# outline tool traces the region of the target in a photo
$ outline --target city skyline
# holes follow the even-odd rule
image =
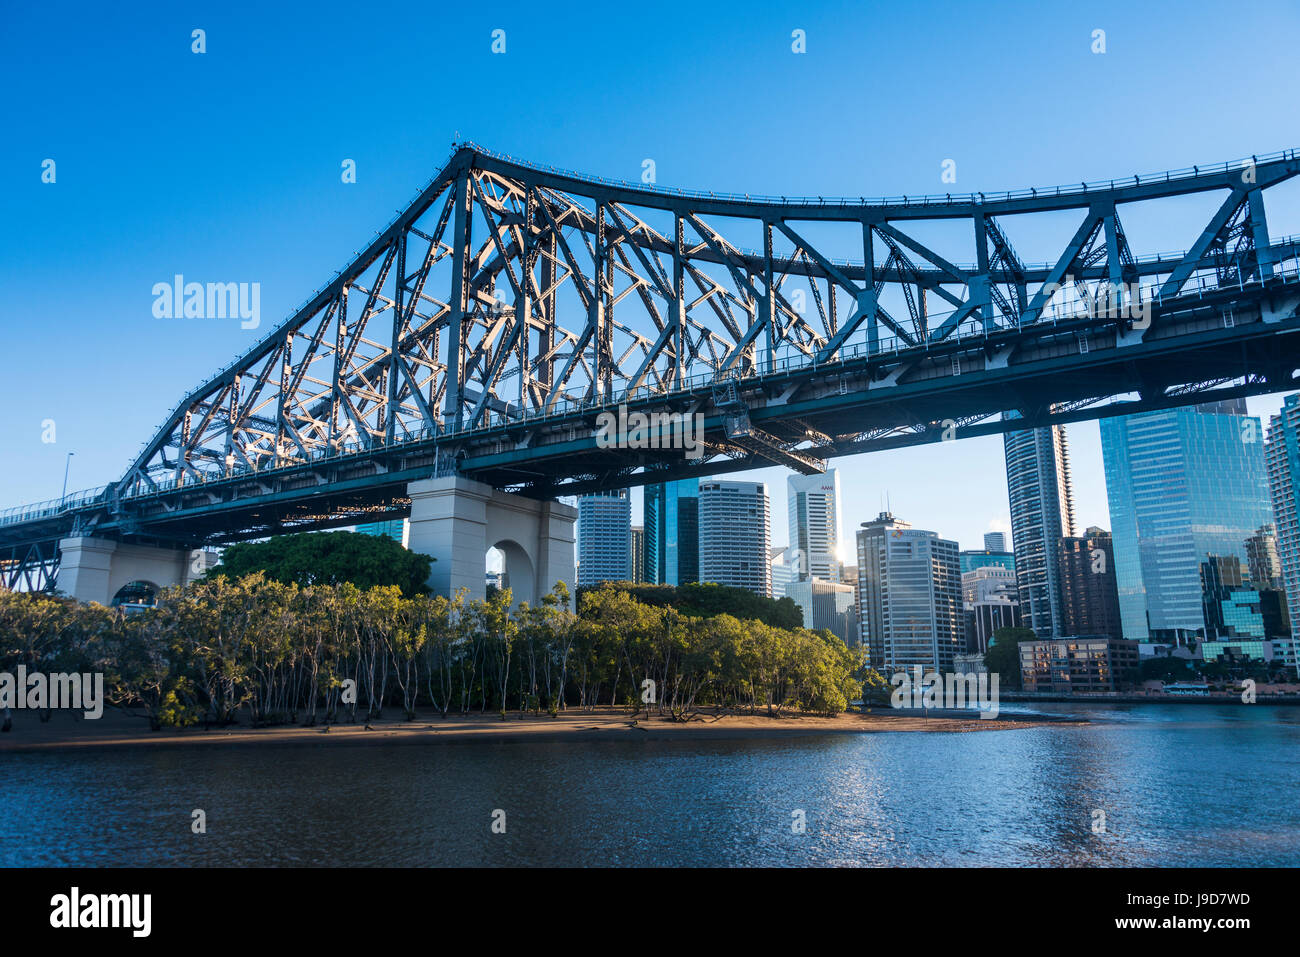
[[[984,535],[982,548],[961,553],[964,624],[971,654],[986,650],[996,627],[1021,623],[1038,631],[1041,640],[1079,635],[1202,646],[1215,654],[1235,640],[1238,653],[1263,654],[1263,639],[1273,639],[1285,661],[1293,652],[1284,579],[1295,577],[1293,494],[1295,415],[1300,396],[1291,395],[1284,416],[1274,417],[1267,431],[1239,399],[1104,420],[1106,477],[1119,511],[1107,515],[1109,529],[1074,521],[1068,442],[1061,429],[1014,431],[1003,438],[1012,504],[1021,521],[1020,571],[977,566],[1004,561],[986,547],[1007,544],[1001,532]],[[790,549],[770,545],[766,488],[760,484],[705,479],[676,483],[682,491],[756,490],[763,505],[750,526],[730,507],[724,520],[700,521],[700,580],[736,585],[776,597],[790,593],[790,580],[811,579],[794,597],[807,618],[813,614],[815,583],[830,586],[829,575],[790,574]],[[803,494],[789,503],[790,535],[810,547],[809,521],[831,535],[837,534],[838,475],[833,468],[824,476],[788,476],[787,487]],[[880,583],[872,578],[873,552],[863,550],[864,537],[893,516],[883,509],[877,519],[858,528],[855,596],[863,645],[870,651],[873,616],[868,606],[881,601]],[[735,544],[755,534],[767,559],[767,588],[734,575]],[[1012,590],[995,596],[970,591],[984,574],[1004,577]],[[1219,527],[1225,507],[1231,514],[1231,527]],[[1010,598],[1019,612],[998,610]],[[1110,528],[1119,528],[1117,549]],[[883,628],[877,611],[874,628]]]
[[[1066,459],[1065,427],[1053,427],[1050,433],[1041,430],[1032,434],[1038,437],[1021,452],[1016,452],[1017,433],[1012,433],[1000,440],[995,437],[938,442],[934,444],[836,459],[829,475],[836,479],[843,473],[846,487],[854,491],[843,507],[843,523],[836,521],[832,533],[838,533],[841,541],[836,557],[845,562],[851,561],[847,531],[869,523],[875,511],[893,510],[913,517],[918,523],[935,530],[935,534],[966,549],[977,548],[989,533],[1000,534],[1011,532],[1011,548],[1018,553],[1017,569],[1021,582],[1022,599],[1026,604],[1029,622],[1042,634],[1057,634],[1063,629],[1060,608],[1060,583],[1053,580],[1057,570],[1051,551],[1058,538],[1071,536],[1078,528],[1094,526],[1112,528],[1125,522],[1111,515],[1117,508],[1120,515],[1126,514],[1124,502],[1115,502],[1116,488],[1132,492],[1126,483],[1108,483],[1097,479],[1106,476],[1107,458],[1102,453],[1102,437],[1117,427],[1115,418],[1100,421],[1086,421],[1069,426],[1072,467]],[[276,321],[273,317],[283,315],[282,306],[291,301],[280,284],[282,278],[297,269],[305,276],[308,270],[318,268],[320,262],[327,261],[325,248],[317,246],[314,258],[269,257],[242,260],[230,252],[230,244],[215,244],[215,240],[204,237],[196,240],[191,230],[178,237],[175,243],[148,249],[149,256],[136,262],[129,258],[136,250],[132,247],[124,251],[114,245],[112,251],[117,257],[127,256],[125,269],[118,268],[110,277],[119,286],[102,289],[99,299],[107,310],[118,310],[113,316],[124,321],[123,328],[133,328],[130,317],[137,315],[128,298],[119,294],[125,287],[120,285],[124,276],[137,275],[128,266],[149,263],[148,270],[158,265],[157,255],[162,251],[186,259],[165,269],[158,269],[158,275],[173,279],[177,290],[182,286],[182,274],[193,279],[197,276],[210,280],[209,274],[194,271],[212,263],[200,256],[190,260],[194,249],[201,248],[236,257],[231,261],[242,264],[238,268],[263,269],[266,262],[276,263],[269,275],[249,279],[260,295],[262,284],[266,284],[265,304],[269,307],[268,323]],[[357,156],[342,158],[341,163],[344,175],[340,177],[306,177],[300,183],[297,198],[334,208],[339,215],[328,235],[346,229],[350,230],[359,223],[366,210],[372,209],[377,189],[381,195],[392,189],[400,176],[416,170],[420,161],[409,152],[380,154],[349,149]],[[635,181],[639,170],[641,184],[671,190],[675,184],[694,189],[708,187],[708,176],[726,174],[728,186],[746,185],[750,176],[769,175],[771,187],[783,188],[781,176],[789,176],[791,164],[769,158],[760,161],[750,156],[739,170],[727,152],[715,150],[696,151],[688,155],[679,144],[655,156],[642,158],[636,166],[619,172],[610,167],[611,178]],[[262,314],[246,317],[252,321],[233,323],[176,323],[178,313],[176,309],[159,310],[156,298],[149,307],[149,356],[159,381],[150,383],[150,387],[165,385],[167,376],[197,356],[206,363],[211,351],[206,347],[219,340],[245,348],[250,329],[253,337],[264,336]],[[129,426],[130,411],[121,419],[122,429],[93,429],[93,439],[97,446],[87,449],[81,444],[90,436],[83,424],[87,416],[94,416],[104,407],[104,403],[81,401],[72,417],[51,415],[41,420],[39,447],[33,446],[33,457],[50,464],[56,462],[62,465],[64,476],[74,476],[67,484],[68,489],[74,492],[88,484],[75,477],[85,472],[93,474],[96,480],[110,480],[115,477],[113,471],[104,471],[104,464],[110,449],[117,450],[112,444]],[[940,171],[939,183],[955,191],[952,195],[961,195],[962,190],[982,186],[993,190],[996,180],[986,179],[973,183],[969,178],[973,165],[976,176],[1006,175],[1022,184],[1032,181],[1015,175],[1021,165],[1035,171],[1035,179],[1046,171],[1061,169],[1062,158],[1051,150],[1051,141],[1065,134],[1050,134],[1033,154],[1034,164],[1029,166],[1029,157],[1017,154],[1013,159],[1003,151],[994,152],[996,144],[988,139],[975,137],[959,156],[942,158],[938,164]],[[231,47],[223,48],[220,39],[239,36],[247,42],[243,35],[231,30],[228,25],[239,21],[234,17],[224,23],[218,19],[201,31],[207,40],[209,33],[214,41],[210,54],[205,42],[204,49],[186,51],[182,43],[168,49],[159,61],[163,71],[172,71],[187,84],[199,84],[199,98],[211,91],[201,84],[204,79],[219,80],[223,92],[241,96],[261,95],[262,91],[254,89],[224,55]],[[85,155],[75,151],[88,149],[84,141],[70,155],[58,158],[62,172],[57,179],[53,174],[55,159],[43,160],[41,166],[48,176],[43,174],[38,184],[32,177],[25,187],[14,187],[11,195],[6,195],[6,200],[12,199],[16,211],[38,214],[33,218],[41,228],[48,228],[48,210],[71,199],[74,203],[83,195],[80,191],[93,182],[102,182],[104,171],[97,162],[87,163]],[[937,191],[932,181],[928,187],[923,179],[915,179],[919,174],[917,170],[888,157],[870,153],[867,164],[806,153],[802,158],[808,166],[798,174],[800,183],[811,183],[808,177],[821,173],[827,174],[829,186],[824,192],[831,193],[835,183],[847,183],[850,187],[839,190],[851,196],[857,183],[859,194],[890,192],[888,188],[866,189],[859,181],[864,177],[884,177],[886,173],[895,176],[896,189],[910,189],[915,182],[916,193],[928,193]],[[266,210],[275,210],[275,204],[284,200],[283,192],[268,187],[266,183],[228,177],[223,181],[226,192],[220,198],[204,196],[192,201],[198,204],[186,214],[206,224],[223,224],[234,229],[240,224],[239,213],[231,214],[231,196],[236,201],[235,209],[243,209],[246,217],[248,206],[238,207],[237,202],[241,198],[247,203],[255,197],[259,205],[253,215],[265,223],[275,223],[275,216],[267,217]],[[1198,199],[1194,193],[1180,198],[1180,204],[1161,212],[1158,217],[1143,217],[1137,203],[1125,209],[1124,242],[1145,250],[1159,247],[1164,235],[1181,237],[1186,242],[1186,234],[1178,229],[1190,222],[1203,222],[1203,211],[1198,209]],[[703,479],[716,484],[722,482],[734,483],[757,482],[769,489],[768,507],[778,515],[784,512],[793,516],[802,511],[797,495],[791,498],[790,489],[806,482],[814,486],[822,480],[814,476],[809,480],[797,479],[783,468],[767,468],[753,471],[714,474]],[[566,160],[556,155],[556,150],[573,145],[573,139],[555,135],[533,119],[524,119],[505,124],[497,132],[503,135],[521,137],[535,147],[527,150],[527,158],[545,163],[548,159],[560,164],[566,164]],[[1105,43],[1095,43],[1086,57],[1080,49],[1076,60],[1060,68],[1060,72],[1079,74],[1100,68],[1110,70],[1113,64],[1123,71],[1140,73],[1145,67],[1140,61],[1135,62],[1125,45],[1107,52]],[[1054,226],[1040,218],[1022,232],[1019,228],[1012,230],[1015,240],[1016,255],[1028,263],[1034,263],[1049,252],[1054,253],[1060,249],[1061,237],[1054,234]],[[758,48],[767,43],[776,44],[777,26],[781,27],[780,40],[785,43],[784,25],[771,10],[759,10],[752,23],[735,37],[736,42],[730,46],[729,55],[743,58],[745,50]],[[463,53],[469,63],[481,65],[480,60],[505,74],[515,76],[526,75],[527,67],[518,61],[528,59],[528,51],[520,51],[517,42],[509,58],[496,56],[506,52],[505,30],[492,32],[495,39],[489,51],[481,51],[476,55]],[[118,190],[101,190],[96,194],[104,209],[118,209],[121,216],[123,234],[134,235],[129,227],[143,223],[140,210],[130,202],[134,190],[139,190],[142,184],[137,178],[127,177]],[[1037,510],[1045,514],[1057,509],[1061,516],[1060,526],[1039,520],[1027,521],[1017,505],[1025,499],[1018,488],[1016,475],[1027,474],[1036,468],[1038,474],[1035,494],[1043,499]],[[641,152],[644,130],[634,126],[613,125],[616,133],[614,142],[582,164],[597,177],[604,175],[597,164],[602,155],[614,162],[618,149],[633,149]],[[1282,234],[1297,208],[1295,190],[1281,189],[1269,195],[1281,197],[1276,202],[1270,199],[1270,217],[1267,223],[1261,217],[1256,224],[1256,231]],[[973,254],[971,235],[939,237],[925,236],[925,242],[931,243],[958,262],[970,261]],[[842,28],[845,24],[844,16],[831,18],[823,14],[811,14],[810,27],[801,26],[792,31],[797,40],[791,50],[794,54],[806,51],[805,40],[812,39],[815,43],[820,35],[816,25],[818,19]],[[306,169],[298,164],[319,162],[321,157],[313,148],[297,145],[297,151],[286,149],[277,152],[277,144],[271,143],[269,147],[286,167],[299,170]],[[1263,421],[1271,420],[1273,411],[1280,408],[1282,392],[1272,396],[1236,401],[1243,410],[1258,410],[1257,419]],[[74,111],[79,108],[68,84],[71,69],[58,72],[50,95]],[[454,127],[449,141],[462,144],[469,138],[500,148],[509,145],[485,134],[483,130],[461,130],[457,124],[449,124]],[[814,64],[813,70],[825,69],[825,64],[819,59],[811,58],[806,61],[799,59],[774,66],[775,71],[787,74],[787,78],[797,85],[803,63]],[[132,44],[150,51],[166,37],[161,26],[154,31],[148,31],[123,39],[127,47]],[[0,489],[10,486],[20,487],[27,482],[35,482],[40,472],[39,468],[12,471],[0,478]],[[659,536],[664,549],[664,569],[657,574],[662,579],[689,580],[692,576],[689,571],[684,574],[666,570],[671,561],[669,557],[677,532],[670,536]],[[1114,151],[1080,150],[1070,158],[1069,162],[1086,164],[1110,161]],[[44,233],[38,227],[33,240],[33,250],[4,249],[15,254],[4,259],[7,269],[24,263],[23,256],[30,256],[38,249]],[[855,253],[854,242],[830,241],[818,236],[818,245],[832,256],[843,254],[850,257]],[[1185,607],[1182,614],[1185,621],[1179,627],[1180,631],[1191,632],[1189,624],[1197,621],[1187,582],[1178,587],[1189,594],[1179,599]],[[212,156],[186,155],[183,159],[201,174],[219,171]],[[57,142],[59,131],[45,124],[44,116],[23,116],[29,123],[29,132],[43,134]],[[785,529],[772,529],[768,544],[799,548],[804,542],[789,540],[799,538],[799,533],[783,534]],[[1240,533],[1254,522],[1238,523],[1230,537],[1234,540],[1225,546],[1226,538],[1215,547],[1221,551],[1231,549],[1239,551],[1244,547]],[[1043,455],[1041,437],[1051,435],[1059,465],[1050,467],[1042,465]],[[190,193],[185,192],[186,185],[164,177],[164,183],[149,185],[161,187],[163,194],[190,198]],[[103,249],[93,244],[107,242],[111,244],[113,236],[92,231],[90,235],[77,237],[87,250]],[[76,393],[94,381],[90,377],[76,375],[74,371],[65,381],[65,391]],[[629,501],[630,511],[648,514],[654,509],[645,509],[642,500],[647,492],[635,485]],[[1120,547],[1117,563],[1123,565],[1139,550],[1137,540],[1131,535],[1128,547]],[[1134,144],[1129,151],[1129,170],[1140,157],[1151,155],[1151,145]],[[426,155],[437,139],[430,130],[422,129],[419,135]],[[521,31],[526,37],[536,24],[531,18],[526,17],[517,23],[516,38]],[[1047,501],[1053,470],[1061,501],[1055,504]],[[1035,456],[1041,461],[1032,468],[1017,472],[1019,460],[1026,455],[1026,461]],[[831,565],[822,560],[823,568],[812,571],[817,577],[835,578]],[[47,267],[51,257],[37,258],[30,265],[37,273]],[[964,14],[949,9],[945,14],[953,23],[960,22]],[[93,256],[82,256],[82,262],[102,267],[101,263]],[[688,564],[702,556],[702,550],[687,548],[693,555],[687,560]],[[680,40],[660,38],[657,42],[673,48]],[[65,396],[42,395],[43,402],[62,401]],[[226,469],[234,467],[235,452],[228,451]],[[1074,177],[1063,172],[1055,177],[1060,182],[1070,182]],[[1117,542],[1129,533],[1125,526],[1116,530]],[[141,118],[132,113],[127,116],[128,124],[138,124]],[[173,224],[156,222],[156,217],[152,225],[165,231]],[[104,322],[100,321],[88,330],[90,335],[104,327]],[[274,241],[274,232],[266,232],[261,237],[264,242]],[[612,30],[627,29],[628,22],[612,24]],[[239,279],[241,310],[243,302],[243,286],[249,283]],[[1105,174],[1085,173],[1081,174],[1081,181]],[[1121,38],[1128,37],[1126,22],[1118,31]],[[1251,516],[1262,524],[1266,516],[1261,512]],[[930,223],[936,234],[942,232],[941,223]],[[1183,562],[1188,568],[1183,569],[1184,578],[1190,577],[1190,564]],[[953,363],[954,375],[960,374],[960,363]],[[879,263],[884,253],[878,248],[875,257]],[[1111,59],[1100,60],[1096,56],[1100,51]],[[742,243],[752,242],[737,234],[736,239]],[[939,81],[927,77],[922,86]],[[999,459],[998,451],[1014,452]],[[91,118],[86,118],[87,129],[94,127]],[[160,284],[155,282],[148,287],[155,292]],[[998,156],[998,163],[989,163],[990,156]],[[285,124],[293,127],[295,119],[291,117]],[[300,289],[314,288],[304,281]],[[165,90],[154,94],[163,98],[167,95]],[[647,541],[654,539],[647,526]],[[838,36],[829,40],[833,43],[842,42]],[[20,336],[26,331],[21,325],[17,330]],[[127,341],[133,344],[139,341],[128,336]],[[26,499],[21,493],[17,498],[20,503]],[[372,163],[377,175],[371,178]],[[193,56],[196,52],[204,54],[200,59]],[[643,151],[654,152],[647,144]],[[164,475],[168,466],[164,462],[162,467]],[[967,162],[973,157],[977,158],[973,164]],[[1081,342],[1081,348],[1086,352],[1086,344]],[[299,277],[294,277],[292,282],[299,283]],[[172,289],[167,283],[161,283],[165,288]],[[350,206],[355,199],[363,201]],[[253,237],[247,241],[256,243],[257,239]],[[928,309],[923,301],[922,312]],[[277,461],[282,453],[276,450]],[[257,452],[253,457],[261,462]],[[1151,413],[1157,417],[1165,413]],[[1175,137],[1169,143],[1179,142]],[[801,527],[797,521],[792,527]],[[1040,583],[1035,576],[1044,578]],[[357,189],[344,189],[351,185]],[[210,248],[204,244],[214,242]],[[24,284],[14,284],[21,289]],[[692,181],[691,176],[701,177]],[[988,249],[981,249],[982,256]],[[1195,38],[1187,38],[1190,44]],[[1252,216],[1256,215],[1252,206]],[[372,298],[377,292],[372,290]]]
[[[977,482],[982,494],[961,499],[955,508],[942,499],[952,486],[942,462],[948,453],[937,445],[832,459],[829,466],[839,471],[842,485],[852,482],[856,493],[840,500],[841,561],[853,561],[852,548],[844,549],[856,529],[890,505],[897,514],[945,516],[926,519],[942,536],[958,541],[963,550],[983,549],[983,534],[996,530],[1005,534],[1013,551],[1014,545],[1009,514],[1002,436],[957,439],[957,444],[970,447],[967,460],[979,463],[975,472],[962,476]],[[1110,510],[1106,493],[1099,420],[1068,425],[1076,529],[1094,526],[1110,529]],[[774,516],[788,513],[786,482],[789,470],[773,467],[726,474],[725,478],[740,481],[766,482]],[[915,477],[907,487],[872,482],[867,464],[895,457],[915,459]],[[1281,411],[1287,392],[1245,399],[1249,414],[1266,422]],[[772,547],[789,547],[787,523],[774,522],[772,532]],[[634,515],[641,515],[642,487],[631,488]],[[990,502],[976,517],[968,514],[972,508],[977,509]]]

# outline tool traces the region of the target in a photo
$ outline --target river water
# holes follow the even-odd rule
[[[1038,705],[1041,712],[1089,717],[1093,724],[975,733],[895,733],[811,736],[775,741],[315,745],[117,750],[0,754],[0,865],[288,865],[399,866],[512,865],[1007,865],[1300,866],[1300,708],[1262,706]],[[193,810],[206,813],[206,834],[192,833]]]

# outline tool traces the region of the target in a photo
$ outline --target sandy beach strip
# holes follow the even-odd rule
[[[571,710],[556,717],[510,714],[503,721],[498,713],[442,716],[422,711],[414,721],[403,721],[398,709],[388,709],[383,720],[336,723],[328,726],[283,725],[260,728],[238,725],[208,730],[201,728],[149,730],[146,719],[110,709],[98,720],[79,719],[66,712],[56,712],[43,724],[35,713],[15,712],[12,732],[0,734],[0,752],[58,750],[90,748],[214,747],[268,744],[321,745],[383,743],[435,743],[580,741],[770,739],[812,735],[905,732],[959,733],[1012,730],[1083,722],[1022,716],[981,719],[976,715],[946,716],[885,708],[833,716],[701,715],[699,719],[682,722],[605,707],[589,712]]]

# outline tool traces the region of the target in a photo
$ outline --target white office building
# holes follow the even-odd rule
[[[851,647],[859,642],[856,614],[856,599],[854,586],[814,578],[788,583],[785,597],[790,597],[800,608],[803,614],[803,627],[814,630],[829,630]]]
[[[837,470],[831,469],[823,474],[805,475],[791,474],[787,480],[787,490],[789,525],[789,546],[796,569],[796,580],[815,578],[833,582],[839,581],[839,483]]]
[[[765,597],[771,597],[770,564],[770,506],[765,483],[705,480],[699,483],[699,577],[701,582],[710,582],[747,589]]]
[[[967,605],[994,599],[1013,601],[1017,601],[1016,571],[995,565],[978,567],[961,575],[963,600]]]
[[[579,497],[577,538],[578,558],[577,580],[579,585],[593,585],[605,581],[632,581],[631,544],[631,503],[627,489],[618,489]]]
[[[774,546],[769,548],[769,578],[771,586],[771,598],[778,599],[786,596],[788,586],[796,580],[795,565],[791,559],[790,550],[784,547]]]

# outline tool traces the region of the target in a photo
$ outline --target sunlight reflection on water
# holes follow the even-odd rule
[[[1042,705],[1044,711],[1098,718],[1093,725],[975,733],[881,734],[750,741],[317,746],[9,754],[0,759],[0,865],[528,865],[1299,865],[1300,808],[1294,798],[1300,771],[1300,708]],[[208,834],[190,833],[192,809],[207,811]],[[506,811],[507,834],[490,833],[491,813]],[[1105,810],[1107,832],[1092,834],[1093,810]],[[805,812],[806,834],[791,832],[794,810]]]

